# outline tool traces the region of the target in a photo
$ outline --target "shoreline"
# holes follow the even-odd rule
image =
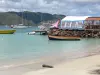
[[[63,64],[72,63],[70,62],[75,61],[87,58],[89,57],[89,58],[93,56],[96,56],[100,54],[100,49],[99,48],[100,46],[96,46],[95,48],[93,47],[87,49],[88,51],[88,49],[91,51],[83,52],[73,52],[72,54],[64,52],[63,54],[61,53],[60,53],[50,56],[49,55],[45,57],[46,56],[41,57],[41,59],[33,60],[32,58],[32,61],[26,62],[24,61],[20,63],[20,62],[16,65],[17,64],[8,65],[10,66],[7,65],[3,66],[3,69],[0,68],[0,75],[2,74],[3,75],[9,75],[7,74],[12,75],[24,75],[22,74],[28,75],[26,74],[32,72],[33,74],[33,72],[37,73],[38,71],[42,72],[50,70],[46,68],[42,68],[42,64],[45,64],[54,66],[54,70],[57,69],[56,67],[60,68],[59,67],[60,64],[62,68],[63,66]],[[52,68],[51,70],[53,70]]]
[[[100,65],[100,49],[99,48],[100,46],[93,49],[95,49],[95,52],[94,50],[92,51],[91,51],[85,55],[79,57],[73,58],[69,60],[65,60],[62,62],[58,63],[54,65],[51,65],[55,67],[51,69],[50,68],[42,69],[35,71],[30,71],[23,74],[21,75],[35,75],[33,74],[40,75],[67,75],[66,71],[67,72],[68,72],[68,75],[91,75],[92,74],[88,74],[87,70],[87,67],[90,67],[88,70],[91,69],[92,70],[96,68],[97,70],[97,65]],[[82,71],[81,73],[79,68],[78,70],[78,66],[80,69],[80,67],[83,68],[84,66],[85,64],[86,66],[85,65],[86,69],[82,69]],[[76,70],[78,71],[76,72],[75,72],[76,74],[73,73],[73,68],[75,68],[76,67],[75,71]],[[71,72],[67,71],[67,68],[69,70],[70,67],[71,70],[69,71]],[[74,63],[75,67],[72,66]],[[97,60],[97,61],[94,60],[98,59]],[[49,65],[48,63],[47,65]],[[86,62],[88,63],[85,63]],[[79,65],[80,64],[82,65]],[[70,74],[71,73],[73,74]],[[78,73],[80,74],[77,74]]]
[[[98,69],[100,69],[100,53],[95,55],[94,55],[81,58],[75,59],[76,60],[64,61],[64,62],[54,66],[54,68],[50,69],[49,68],[36,71],[33,71],[27,72],[21,75],[35,75],[33,74],[40,75],[91,75],[92,71]]]

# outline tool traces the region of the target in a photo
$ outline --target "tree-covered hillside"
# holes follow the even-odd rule
[[[64,15],[60,15],[54,14],[53,15],[48,13],[34,12],[25,11],[23,12],[1,12],[0,15],[0,25],[6,25],[19,24],[24,23],[24,25],[35,25],[41,22],[41,21],[45,21],[52,20],[61,19],[65,17]]]

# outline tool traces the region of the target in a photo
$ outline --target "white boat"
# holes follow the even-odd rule
[[[32,32],[27,33],[30,35],[34,35],[36,33],[34,31]]]
[[[22,24],[18,24],[20,25],[11,25],[11,28],[27,28],[29,27]]]

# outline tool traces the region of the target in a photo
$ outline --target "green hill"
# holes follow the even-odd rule
[[[0,25],[8,25],[17,24],[21,24],[22,23],[22,18],[23,20],[25,24],[27,23],[28,24],[32,24],[33,26],[34,23],[25,19],[24,19],[17,15],[18,14],[13,14],[6,12],[1,12],[0,15]]]
[[[54,20],[58,19],[62,19],[62,18],[66,16],[64,15],[60,15],[54,14],[54,15],[47,13],[35,12],[31,12],[26,11],[22,12],[1,12],[0,15],[0,25],[8,25],[17,24],[21,24],[23,20],[24,25],[34,25],[38,24],[42,21]]]

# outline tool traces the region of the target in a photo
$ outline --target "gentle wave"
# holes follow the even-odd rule
[[[3,65],[0,67],[0,70],[12,68],[17,67],[28,65],[38,63],[36,62],[28,62],[26,63],[15,64]]]

